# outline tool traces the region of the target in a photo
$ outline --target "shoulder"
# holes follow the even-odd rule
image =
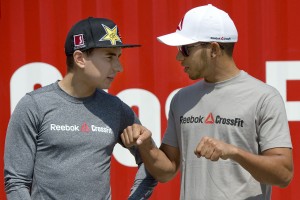
[[[97,98],[104,104],[108,106],[112,106],[119,109],[129,111],[127,110],[131,111],[131,108],[125,103],[117,96],[110,94],[103,90],[99,89],[97,89],[96,99]]]
[[[245,90],[246,89],[250,89],[256,92],[256,93],[260,93],[265,96],[266,95],[276,96],[280,96],[280,94],[278,90],[272,86],[252,76],[245,72],[244,71],[243,79],[241,79],[244,83],[243,82]]]
[[[50,85],[45,86],[35,90],[31,91],[27,93],[19,100],[18,104],[23,104],[21,105],[27,104],[31,104],[38,99],[45,94],[50,92],[53,91],[53,87],[52,85],[54,84],[50,84]]]
[[[129,105],[124,102],[118,97],[114,95],[108,93],[104,91],[99,89],[97,92],[97,97],[106,108],[112,111],[114,111],[114,113],[118,113],[122,119],[120,125],[122,130],[128,126],[133,124],[134,123],[139,123],[140,125],[140,122],[136,115]]]
[[[27,93],[27,95],[33,98],[43,97],[43,96],[53,92],[55,91],[55,83],[53,83],[48,85],[47,85],[33,91]]]
[[[175,96],[177,95],[181,96],[184,95],[182,96],[189,94],[197,92],[200,90],[204,89],[203,86],[203,82],[205,81],[201,80],[188,86],[182,88],[177,92]]]
[[[96,97],[97,99],[101,99],[102,102],[108,104],[121,105],[123,102],[120,98],[114,95],[110,94],[107,92],[101,89],[97,89],[96,93]]]
[[[203,86],[204,81],[202,80],[201,80],[197,82],[185,87],[179,89],[176,93],[172,99],[173,103],[175,101],[181,102],[185,102],[185,100],[190,99],[197,96],[201,93],[204,92],[205,88]]]

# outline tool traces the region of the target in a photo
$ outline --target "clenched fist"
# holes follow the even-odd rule
[[[236,147],[230,144],[228,144],[222,141],[218,140],[217,139],[205,136],[206,137],[203,137],[197,146],[194,152],[195,153],[197,157],[204,157],[212,161],[216,161],[220,158],[225,160],[229,158],[232,154],[233,156],[236,150]]]
[[[123,133],[121,134],[121,138],[124,145],[124,146],[128,148],[136,145],[140,145],[146,141],[151,140],[152,133],[146,128],[144,126],[137,124],[133,124],[132,126],[128,126],[128,127],[124,129]]]

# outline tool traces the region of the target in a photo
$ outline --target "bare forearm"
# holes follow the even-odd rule
[[[142,126],[138,124],[134,124],[126,128],[121,135],[122,143],[128,148],[134,146],[138,146],[139,152],[144,164],[148,171],[156,180],[160,182],[164,182],[168,181],[173,178],[176,174],[178,170],[180,161],[180,156],[179,149],[165,144],[161,145],[160,149],[157,148],[154,142],[151,138],[152,134],[149,130]]]
[[[213,161],[218,161],[218,159],[231,159],[235,161],[241,165],[245,169],[259,182],[272,185],[276,185],[282,187],[286,187],[292,179],[293,175],[293,166],[292,153],[291,149],[287,148],[272,148],[265,151],[261,155],[257,155],[246,151],[239,148],[233,145],[229,144],[217,139],[206,136],[202,138],[200,142],[197,146],[195,151],[196,157],[204,157]]]
[[[293,170],[292,159],[289,155],[291,154],[288,151],[292,151],[287,148],[282,148],[280,149],[288,152],[283,154],[279,154],[273,153],[269,155],[267,151],[264,155],[255,155],[245,151],[241,149],[237,149],[236,154],[230,156],[231,159],[237,162],[244,168],[258,181],[266,184],[275,185],[282,187],[286,187],[290,182],[293,176]]]
[[[152,141],[147,141],[147,144],[146,142],[142,145],[139,146],[139,150],[143,161],[146,167],[149,172],[154,178],[160,182],[166,182],[170,180],[176,175],[178,168],[175,162],[171,162],[170,160],[163,151],[159,149],[154,145]]]

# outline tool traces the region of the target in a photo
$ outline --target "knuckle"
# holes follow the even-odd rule
[[[204,136],[202,139],[205,141],[206,141],[210,138],[208,136]]]

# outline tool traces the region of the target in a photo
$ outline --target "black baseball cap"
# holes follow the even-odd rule
[[[136,44],[123,44],[121,38],[117,25],[111,20],[104,18],[97,18],[89,17],[78,22],[71,28],[67,36],[65,43],[65,52],[66,56],[71,55],[75,52],[73,51],[79,50],[84,51],[93,48],[109,48],[118,47],[125,48],[138,47],[142,45]]]

